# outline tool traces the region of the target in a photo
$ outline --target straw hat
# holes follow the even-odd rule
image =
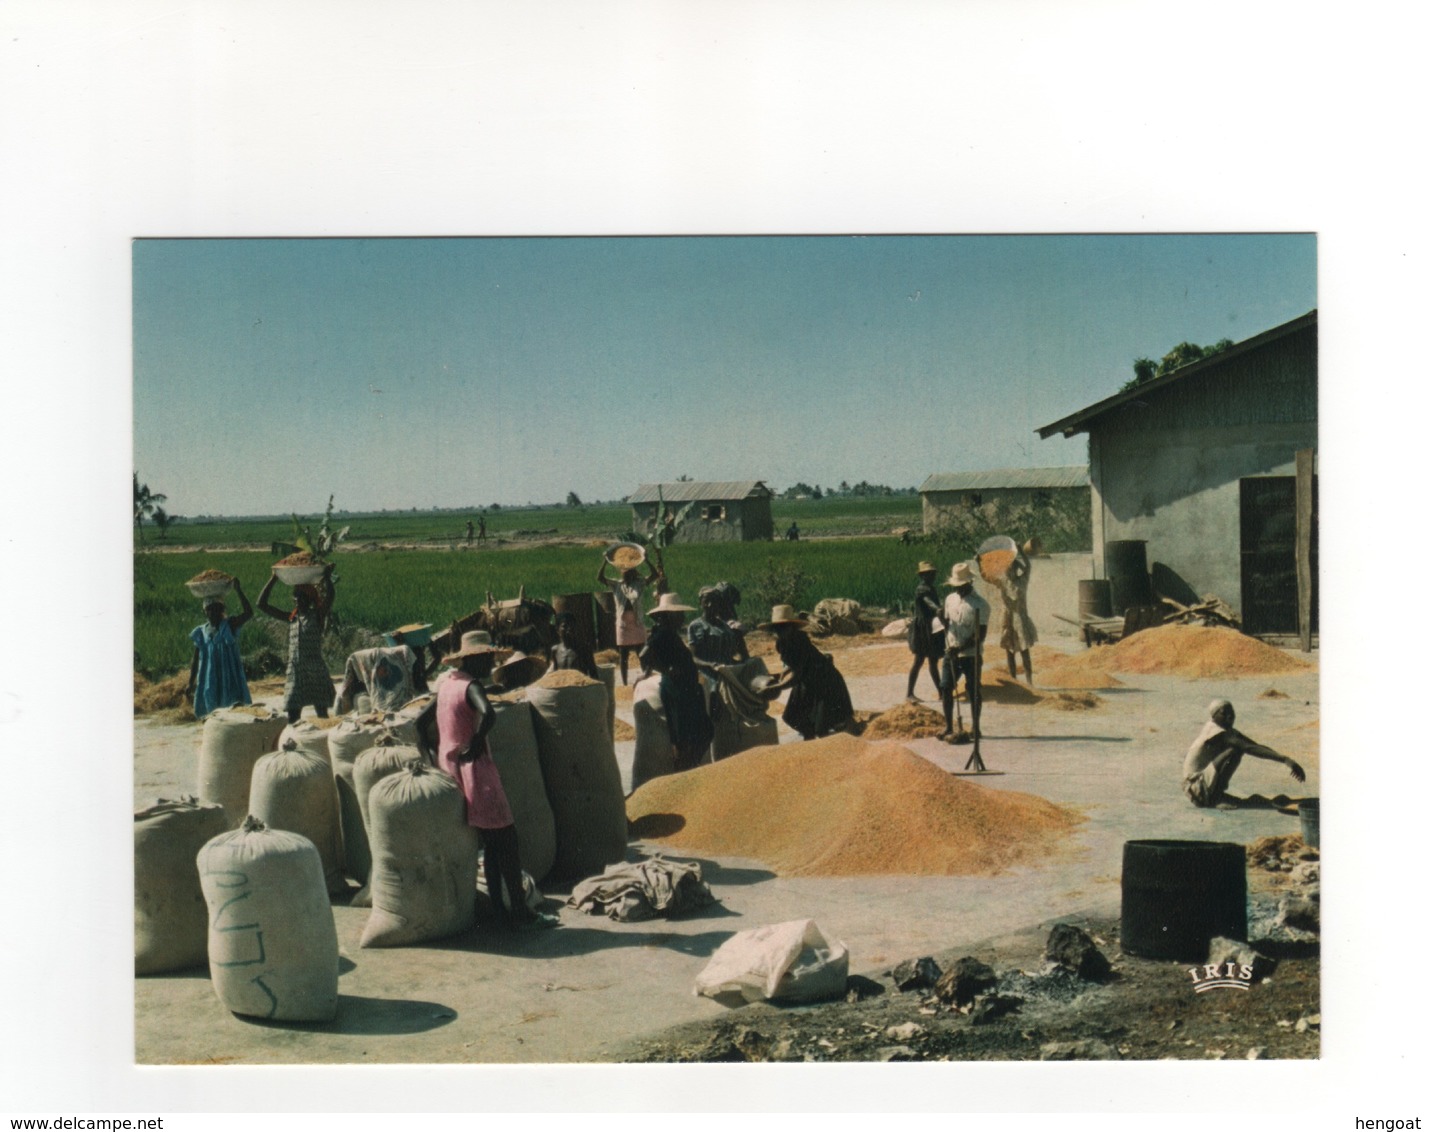
[[[696,608],[679,603],[679,594],[668,592],[660,595],[658,603],[648,611],[648,617],[663,614],[694,612]]]
[[[973,572],[967,563],[962,562],[954,564],[949,577],[943,585],[956,588],[971,584],[974,580]]]
[[[768,630],[781,625],[788,625],[805,626],[808,622],[800,617],[793,606],[786,604],[773,606],[770,621],[759,625],[760,630]]]
[[[545,669],[546,663],[542,658],[529,656],[520,650],[514,650],[508,658],[495,667],[493,674],[494,678],[502,687],[511,688],[521,687],[540,677]]]
[[[921,575],[927,573],[937,573],[937,568],[933,563],[923,560],[919,562],[916,573]]]
[[[499,654],[502,659],[512,654],[510,650],[496,647],[491,642],[491,638],[489,632],[477,630],[463,633],[459,650],[442,658],[442,663],[448,665],[458,665],[464,657],[494,653]]]

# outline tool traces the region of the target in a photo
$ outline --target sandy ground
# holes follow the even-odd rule
[[[135,1057],[140,1064],[583,1062],[610,1060],[633,1040],[678,1024],[720,1018],[732,1008],[693,994],[693,980],[714,950],[735,931],[808,916],[850,948],[852,973],[882,971],[902,959],[949,951],[1064,916],[1117,917],[1122,843],[1133,838],[1185,838],[1241,841],[1298,830],[1297,819],[1272,810],[1206,811],[1189,806],[1177,788],[1180,764],[1212,698],[1227,697],[1238,707],[1240,729],[1304,763],[1309,781],[1299,788],[1279,765],[1247,759],[1234,782],[1234,793],[1318,795],[1318,680],[1315,667],[1304,674],[1190,681],[1171,677],[1125,676],[1123,688],[1099,691],[1104,703],[1087,712],[991,703],[985,706],[983,758],[995,775],[976,780],[988,788],[1030,792],[1077,810],[1088,818],[1061,851],[1039,867],[990,878],[916,877],[781,878],[758,861],[696,856],[719,903],[695,917],[625,925],[563,907],[564,893],[549,890],[546,910],[561,916],[558,930],[515,935],[484,925],[461,937],[413,948],[363,951],[356,944],[368,911],[334,907],[342,960],[338,1019],[323,1025],[266,1024],[236,1017],[220,1006],[205,969],[135,980]],[[136,807],[194,789],[199,728],[140,720],[135,725],[134,798]],[[881,710],[903,699],[904,675],[872,675],[848,680],[856,709]],[[961,769],[970,749],[919,739],[910,748],[948,770]],[[860,668],[897,667],[903,643],[869,645],[868,650],[890,650],[888,667],[872,654]],[[629,784],[633,743],[616,745],[623,775]],[[618,703],[618,715],[630,721],[629,699]],[[933,698],[925,675],[917,691]],[[654,848],[634,842],[633,857]],[[1260,698],[1271,687],[1286,698]],[[795,739],[782,723],[782,742]]]

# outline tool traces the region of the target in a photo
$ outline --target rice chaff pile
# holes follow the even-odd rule
[[[1098,688],[1110,686],[1097,681],[1109,679],[1108,673],[1172,675],[1195,679],[1220,678],[1311,671],[1312,665],[1231,628],[1167,624],[1140,631],[1111,646],[1097,646],[1059,663],[1039,682],[1058,687]]]
[[[757,859],[785,876],[924,875],[994,875],[1013,867],[1045,861],[1083,818],[1037,796],[988,788],[951,775],[896,742],[869,743],[845,734],[819,740],[755,748],[714,764],[648,781],[626,800],[633,835],[675,848]]]

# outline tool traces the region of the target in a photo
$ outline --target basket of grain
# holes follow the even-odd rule
[[[215,569],[205,569],[184,584],[193,596],[201,600],[224,595],[232,589],[234,581],[233,577]]]
[[[622,571],[636,569],[645,561],[646,555],[645,548],[639,544],[630,542],[618,542],[608,547],[605,553],[606,560]]]
[[[996,583],[1004,578],[1018,555],[1018,544],[1009,536],[994,536],[982,543],[976,552],[980,573],[985,582]]]
[[[308,552],[299,552],[283,558],[273,566],[273,572],[282,583],[291,586],[318,583],[322,579],[327,568],[325,564]]]
[[[392,647],[397,643],[396,639],[400,634],[404,644],[417,648],[424,647],[431,643],[432,633],[432,625],[428,623],[415,623],[402,626],[383,636],[386,646]]]

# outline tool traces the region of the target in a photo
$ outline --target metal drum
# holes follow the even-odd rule
[[[1156,605],[1151,586],[1144,540],[1117,540],[1105,543],[1105,572],[1111,588],[1112,615],[1121,617],[1130,607]]]
[[[1078,584],[1079,618],[1109,618],[1113,617],[1111,587],[1108,579],[1079,580]]]
[[[1124,842],[1122,875],[1121,946],[1125,953],[1148,958],[1198,962],[1206,959],[1209,943],[1216,936],[1245,941],[1247,930],[1246,852],[1243,844],[1200,841],[1138,840]]]

